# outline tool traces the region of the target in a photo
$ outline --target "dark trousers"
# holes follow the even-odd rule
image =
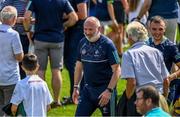
[[[29,41],[27,35],[20,35],[20,39],[23,49],[24,54],[27,54],[28,52],[29,45]],[[22,63],[20,61],[19,65],[20,69],[20,75],[21,79],[23,79],[27,76],[26,75],[22,68],[21,67]]]
[[[83,31],[83,21],[78,21],[78,23],[74,26],[70,28],[68,28],[65,32],[65,37],[64,54],[64,63],[69,73],[70,81],[70,96],[72,96],[74,83],[74,75],[75,65],[77,57],[77,51],[78,45],[80,41],[84,36]],[[81,81],[81,87],[83,87],[83,81]]]
[[[93,87],[86,85],[84,86],[79,99],[79,102],[77,107],[75,116],[91,116],[96,109],[99,108],[103,116],[110,116],[111,112],[110,107],[110,100],[109,102],[106,106],[102,107],[98,106],[100,105],[98,104],[100,99],[98,98],[101,93],[105,90],[107,86]]]
[[[125,91],[124,90],[123,94],[119,100],[116,108],[116,116],[141,116],[139,115],[141,114],[137,113],[135,104],[134,103],[136,99],[136,95],[134,92],[133,97],[132,95],[130,99],[127,99]]]

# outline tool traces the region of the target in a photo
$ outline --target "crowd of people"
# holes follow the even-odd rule
[[[47,116],[47,111],[53,108],[61,107],[62,105],[73,104],[78,104],[74,116],[91,116],[94,111],[99,108],[103,116],[150,116],[148,117],[158,116],[169,117],[174,115],[179,117],[180,95],[180,78],[180,47],[176,41],[176,29],[178,25],[178,19],[179,0],[78,0],[0,0],[0,44],[2,48],[0,50],[1,55],[0,58],[0,108],[4,107],[8,104],[12,104],[11,109],[12,115],[20,114],[24,116]],[[60,94],[62,83],[62,77],[61,72],[64,67],[68,70],[70,83],[70,96],[61,97]],[[119,78],[126,80],[126,88],[119,100],[117,105],[117,91],[116,86]],[[52,75],[51,81],[52,91],[52,95],[48,88],[45,75],[49,61]],[[123,52],[123,45],[128,44],[129,49]],[[6,116],[6,113],[0,109],[0,116]]]

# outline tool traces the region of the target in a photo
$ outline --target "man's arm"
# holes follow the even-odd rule
[[[111,66],[113,73],[109,84],[106,90],[102,93],[101,94],[99,97],[100,98],[99,105],[102,107],[106,105],[109,101],[110,97],[111,99],[111,93],[113,93],[109,91],[109,89],[112,90],[114,89],[117,83],[121,73],[120,65],[119,64],[115,64]]]
[[[24,15],[24,19],[23,24],[25,31],[29,31],[31,23],[31,19],[32,13],[30,10],[27,10]]]
[[[166,99],[168,97],[169,89],[169,83],[170,85],[169,80],[170,79],[166,78],[163,80],[163,94]]]
[[[121,2],[125,11],[126,14],[130,13],[129,12],[129,5],[127,1],[128,0],[121,0]]]
[[[78,8],[77,15],[79,20],[84,20],[87,16],[87,4],[85,3],[81,3],[77,5],[77,10]]]
[[[78,21],[78,17],[76,13],[74,12],[76,11],[74,11],[70,12],[70,13],[66,15],[67,21],[64,22],[63,25],[65,28],[65,29],[72,26]]]
[[[147,13],[150,8],[152,3],[152,0],[144,0],[144,3],[140,11],[138,16],[137,17],[139,21],[143,16],[144,15],[146,14],[146,11]]]
[[[115,17],[113,4],[110,2],[108,2],[107,6],[110,18],[111,18],[113,25],[114,26],[116,31],[118,31],[118,24]]]
[[[19,62],[21,62],[24,56],[24,53],[18,53],[20,54],[15,54],[15,59]]]
[[[82,62],[78,61],[76,63],[74,77],[74,88],[72,96],[73,101],[76,105],[78,103],[79,91],[78,92],[79,86],[79,84],[82,78],[82,74],[83,68]]]
[[[136,82],[135,78],[127,78],[126,89],[126,95],[128,99],[130,99],[134,92],[136,87]]]
[[[178,78],[179,76],[180,78],[180,62],[176,63],[177,67],[178,65],[178,70],[168,76],[170,82],[173,80]]]
[[[13,116],[15,116],[17,111],[18,106],[14,104],[12,104],[11,109]]]

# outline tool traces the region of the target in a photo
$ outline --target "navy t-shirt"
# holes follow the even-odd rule
[[[32,0],[32,2],[29,9],[30,10],[35,13],[35,20],[36,18],[35,27],[35,32],[34,36],[35,40],[47,42],[52,42],[54,43],[59,42],[63,42],[64,40],[64,34],[63,23],[63,13],[69,14],[69,13],[73,11],[73,9],[71,5],[68,0]]]
[[[107,21],[111,20],[108,10],[108,3],[113,3],[113,0],[97,0],[97,3],[95,7],[96,11],[95,12],[95,16],[101,21]]]
[[[177,18],[178,18],[178,5],[177,0],[152,0],[152,2],[151,6],[149,10],[149,14],[148,19],[149,19],[154,16],[158,15],[166,19]]]
[[[87,84],[94,87],[103,86],[107,86],[109,83],[111,79],[112,74],[112,70],[111,65],[120,63],[119,57],[116,49],[112,41],[108,38],[102,35],[101,36],[98,41],[91,43],[93,42],[90,42],[85,38],[82,39],[79,44],[78,51],[78,56],[77,60],[82,62],[83,66],[85,82],[85,84]]]
[[[172,65],[173,63],[177,63],[180,62],[180,54],[176,45],[168,39],[164,37],[163,42],[162,40],[161,44],[157,45],[156,46],[152,38],[149,38],[146,43],[150,46],[153,47],[154,47],[162,52],[165,63],[166,66],[169,72],[171,71]]]

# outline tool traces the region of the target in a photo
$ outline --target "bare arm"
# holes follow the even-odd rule
[[[24,19],[23,24],[25,31],[29,31],[30,27],[31,21],[32,12],[29,10],[27,11],[26,11],[24,15]]]
[[[127,1],[128,0],[121,0],[122,4],[126,14],[128,14],[129,10],[129,5]]]
[[[151,6],[152,2],[152,0],[144,0],[144,3],[142,7],[138,16],[138,19],[141,19],[143,16],[144,15],[147,13]]]
[[[109,84],[107,88],[112,89],[114,89],[117,83],[121,73],[120,66],[119,64],[114,64],[116,65],[112,65],[111,67],[113,71],[113,75],[112,76]],[[109,101],[109,100],[111,97],[111,91],[110,93],[107,89],[102,93],[101,94],[99,97],[100,98],[99,105],[102,107],[106,105]]]
[[[180,62],[176,63],[177,67],[178,65],[178,70],[168,76],[168,77],[171,83],[171,81],[178,78],[179,76],[180,78]]]
[[[74,77],[74,90],[72,96],[73,101],[76,105],[78,103],[78,99],[79,95],[78,86],[82,78],[83,65],[82,64],[80,61],[77,61],[76,63]]]
[[[116,20],[115,17],[113,4],[111,3],[106,4],[108,5],[107,8],[108,6],[108,10],[111,20],[113,20],[111,21]]]
[[[77,5],[77,9],[78,9],[77,13],[79,21],[80,20],[84,20],[87,16],[87,4],[85,3],[81,3]]]
[[[13,116],[15,116],[17,111],[18,106],[13,104],[12,103],[11,109]]]
[[[24,56],[24,53],[18,53],[20,54],[15,54],[15,59],[19,62],[21,62]]]
[[[169,91],[168,93],[169,90],[169,83],[170,85],[169,80],[170,79],[166,78],[163,80],[163,94],[166,99],[168,96]]]
[[[67,20],[68,21],[64,22],[63,26],[67,28],[72,26],[78,21],[78,17],[76,13],[73,11],[74,12],[70,12],[70,13],[66,15]]]
[[[128,99],[130,99],[134,92],[136,87],[136,82],[135,78],[127,78],[126,89],[126,95]]]

